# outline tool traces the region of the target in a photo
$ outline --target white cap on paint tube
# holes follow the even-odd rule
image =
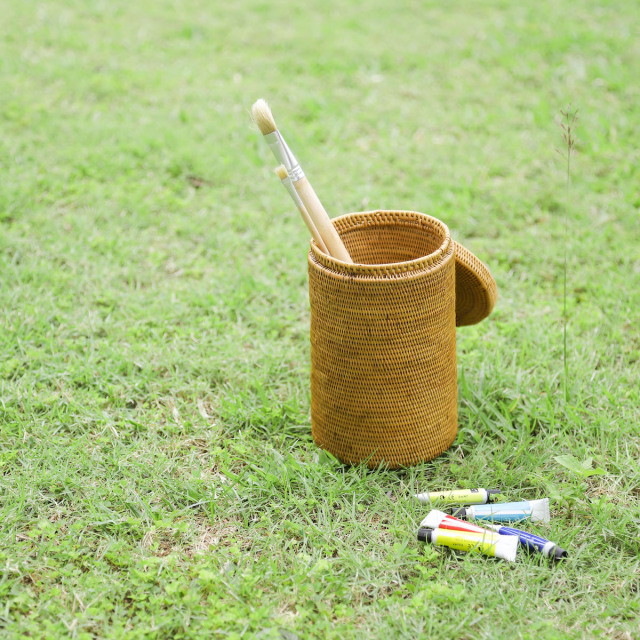
[[[495,556],[511,562],[515,561],[517,555],[519,540],[517,536],[512,536],[500,535],[495,547]]]
[[[550,522],[549,498],[543,498],[545,499],[532,500],[528,501],[531,508],[531,521],[533,522],[538,521],[548,523]]]
[[[440,524],[445,517],[447,517],[447,513],[434,509],[429,512],[429,513],[422,521],[420,524],[420,527],[434,529],[438,528]]]

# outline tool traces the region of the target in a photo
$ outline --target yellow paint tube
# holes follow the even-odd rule
[[[427,492],[413,495],[417,500],[424,504],[442,503],[459,504],[465,505],[480,504],[495,502],[503,499],[500,490],[479,488],[477,489],[467,489],[436,491]]]
[[[514,536],[505,536],[488,532],[484,533],[441,529],[433,529],[419,528],[418,533],[418,540],[440,546],[445,546],[457,550],[480,553],[487,556],[500,558],[510,561],[515,561],[518,547],[518,538]]]

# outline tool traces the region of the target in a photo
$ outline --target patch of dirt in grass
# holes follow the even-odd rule
[[[252,537],[235,525],[231,523],[221,523],[212,525],[210,524],[200,526],[197,532],[197,537],[192,543],[187,551],[191,555],[206,552],[212,548],[229,547],[235,545],[239,547],[244,551],[248,551],[252,546],[253,542]]]

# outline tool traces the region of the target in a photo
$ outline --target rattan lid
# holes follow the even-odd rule
[[[444,256],[451,240],[449,229],[443,222],[426,214],[410,211],[378,210],[366,212],[350,213],[334,218],[332,222],[346,244],[350,246],[350,252],[358,248],[350,245],[349,235],[365,227],[378,228],[389,226],[427,227],[432,228],[435,235],[442,238],[442,245],[432,253],[416,258],[389,259],[381,264],[360,263],[348,264],[327,255],[311,240],[311,256],[331,272],[346,278],[363,277],[393,277],[430,268]],[[481,321],[491,313],[498,296],[496,283],[488,269],[475,255],[458,243],[453,242],[455,255],[456,303],[456,326],[472,325]]]
[[[455,249],[456,271],[456,326],[460,326],[476,324],[488,316],[491,312],[497,299],[497,287],[495,281],[488,269],[475,255],[458,243],[454,243]]]

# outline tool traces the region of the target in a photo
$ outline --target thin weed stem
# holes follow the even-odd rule
[[[578,110],[572,110],[570,106],[560,111],[563,120],[560,124],[562,129],[566,152],[559,152],[566,157],[566,204],[564,214],[564,256],[563,279],[563,363],[564,373],[563,388],[565,403],[569,402],[569,370],[567,340],[568,312],[567,295],[568,251],[568,226],[569,210],[571,206],[571,157],[576,145],[575,131],[578,118]]]

